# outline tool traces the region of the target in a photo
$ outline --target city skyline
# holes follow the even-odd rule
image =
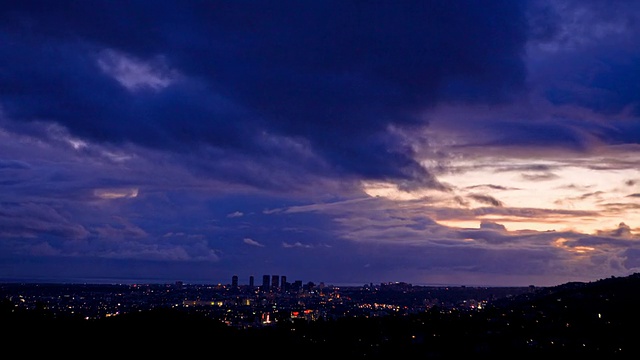
[[[547,286],[627,275],[640,270],[640,3],[628,1],[527,0],[362,2],[358,1],[58,1],[27,0],[4,3],[0,11],[0,281],[167,282],[226,283],[236,274],[290,274],[299,279],[330,284],[406,283],[481,286]]]

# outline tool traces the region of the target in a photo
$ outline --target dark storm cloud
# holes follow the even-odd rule
[[[56,122],[68,128],[73,135],[99,141],[117,142],[132,141],[146,146],[180,148],[192,141],[209,141],[219,146],[239,146],[243,132],[233,110],[215,95],[188,82],[177,84],[160,93],[143,93],[133,95],[113,79],[105,75],[96,64],[97,50],[94,46],[54,39],[25,39],[23,35],[9,36],[0,34],[7,45],[0,49],[2,70],[0,77],[4,85],[2,91],[2,108],[9,118],[30,121]]]
[[[568,105],[581,107],[609,117],[611,122],[608,127],[602,129],[604,138],[616,142],[627,142],[638,143],[640,136],[640,129],[637,122],[619,121],[613,117],[640,116],[640,80],[640,53],[638,45],[637,33],[640,28],[640,3],[633,1],[573,1],[539,1],[529,8],[531,44],[541,52],[532,51],[531,69],[536,73],[532,80],[542,85],[542,92],[548,101],[558,106]]]
[[[546,97],[556,104],[576,104],[606,114],[618,114],[627,109],[631,110],[634,115],[640,115],[640,107],[638,106],[640,89],[640,52],[633,54],[609,54],[605,57],[599,56],[589,61],[591,69],[583,69],[595,73],[588,77],[581,77],[577,82],[570,86],[559,85],[549,89]]]
[[[519,123],[499,122],[494,125],[498,128],[503,136],[487,145],[516,146],[559,146],[572,149],[581,149],[585,147],[585,140],[584,130],[580,129],[585,125],[580,123],[580,127],[573,127],[568,121],[552,121],[554,122],[536,123]]]
[[[592,121],[586,121],[576,114],[574,119],[565,114],[555,114],[551,116],[545,113],[539,113],[539,118],[530,120],[529,115],[523,115],[521,110],[517,110],[510,114],[501,115],[507,119],[496,119],[495,115],[464,125],[476,135],[467,145],[474,146],[523,147],[555,148],[579,151],[589,150],[596,139],[608,143],[626,143],[633,138],[636,124],[625,121],[609,121],[605,124]]]
[[[497,1],[342,2],[338,1],[308,2],[156,2],[134,1],[118,4],[107,1],[71,2],[20,1],[5,5],[0,15],[0,39],[5,45],[0,50],[0,104],[7,117],[16,121],[52,121],[66,126],[73,135],[104,142],[132,142],[150,147],[186,150],[200,144],[252,154],[273,151],[261,140],[264,133],[304,140],[329,165],[323,171],[374,179],[404,179],[437,186],[437,181],[414,160],[410,145],[387,132],[390,125],[405,128],[420,125],[419,112],[439,102],[494,103],[506,101],[522,90],[526,72],[522,60],[528,31],[521,2]],[[131,91],[99,67],[100,57],[114,54],[177,74],[178,78],[156,91]]]
[[[69,219],[70,215],[51,206],[43,204],[29,203],[22,204],[12,203],[2,203],[0,206],[0,237],[7,238],[12,237],[35,238],[39,235],[44,234],[48,234],[57,237],[71,239],[79,239],[87,237],[89,233],[84,226],[75,223]]]

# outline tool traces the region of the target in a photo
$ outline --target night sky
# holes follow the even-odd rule
[[[234,274],[242,285],[265,274],[287,276],[287,280],[341,285],[405,281],[415,285],[550,286],[572,281],[588,281],[640,272],[640,2],[636,1],[140,1],[19,1],[0,4],[0,281],[230,283]]]

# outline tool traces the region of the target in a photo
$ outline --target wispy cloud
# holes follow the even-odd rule
[[[243,243],[249,245],[259,247],[265,247],[265,245],[261,244],[261,243],[250,238],[244,238],[243,241]]]

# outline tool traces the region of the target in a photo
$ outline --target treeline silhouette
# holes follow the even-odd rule
[[[448,359],[454,356],[473,356],[477,358],[516,356],[520,359],[547,356],[585,355],[612,358],[631,358],[640,355],[640,342],[637,329],[640,319],[638,307],[640,291],[640,273],[625,277],[614,277],[586,283],[569,283],[553,287],[539,288],[534,292],[497,300],[481,311],[443,309],[434,307],[425,312],[411,315],[375,317],[352,317],[312,321],[298,320],[281,322],[267,327],[240,329],[228,326],[218,320],[176,309],[162,308],[89,321],[71,315],[54,316],[43,309],[19,310],[5,298],[0,308],[0,319],[3,325],[5,349],[15,347],[20,355],[51,355],[92,356],[98,354],[106,356],[203,356],[230,353],[234,356],[276,356],[280,358],[298,358],[312,355],[359,359],[382,359],[406,357],[428,359]]]

